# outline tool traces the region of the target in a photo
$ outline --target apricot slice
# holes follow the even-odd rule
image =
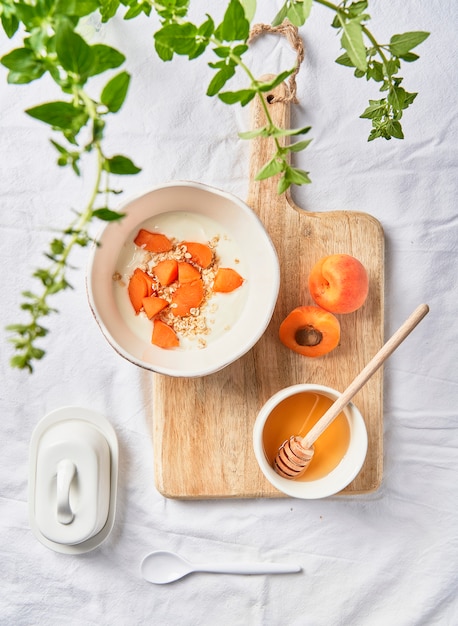
[[[191,256],[191,261],[202,268],[207,268],[211,264],[213,257],[213,251],[208,245],[200,243],[194,242],[183,241],[182,245],[186,246],[188,252]]]
[[[152,270],[153,273],[157,278],[159,282],[162,286],[168,286],[177,279],[178,273],[178,262],[174,259],[165,259],[167,260],[160,261]]]
[[[172,297],[172,312],[174,316],[182,317],[190,314],[191,309],[199,307],[204,297],[204,291],[202,279],[199,279],[179,286],[174,293]]]
[[[236,289],[242,285],[244,280],[234,269],[230,268],[219,268],[215,277],[213,288],[214,292],[228,293]]]
[[[318,307],[312,306],[300,306],[291,311],[281,324],[279,330],[279,337],[282,343],[290,349],[304,356],[312,357],[316,357],[324,355],[330,352],[339,345],[340,339],[340,324],[337,318],[333,314]]]
[[[128,288],[128,294],[131,302],[137,314],[139,313],[143,305],[143,298],[151,296],[153,292],[153,279],[145,272],[139,268],[136,268],[129,281]]]
[[[167,349],[171,349],[179,346],[179,341],[178,337],[173,329],[167,324],[161,320],[155,318],[153,325],[153,329],[151,341],[153,344],[161,348]]]
[[[314,265],[309,275],[308,281],[310,294],[318,306],[333,313],[342,314],[354,312],[361,307],[367,298],[369,286],[368,276],[365,268],[359,260],[349,254],[333,254],[322,258]]]
[[[146,250],[155,253],[160,253],[170,251],[172,248],[172,242],[163,234],[149,231],[145,229],[140,229],[134,240],[134,242],[137,246],[142,247]]]
[[[169,305],[168,301],[160,297],[153,295],[143,298],[142,303],[143,309],[150,320]]]
[[[190,263],[186,262],[178,262],[178,282],[181,284],[194,281],[195,280],[200,279],[200,272],[195,266]]]

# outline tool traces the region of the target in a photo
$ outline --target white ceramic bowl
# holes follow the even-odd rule
[[[328,397],[334,401],[340,396],[339,392],[326,386],[310,384],[299,384],[282,389],[270,398],[261,409],[254,424],[253,437],[254,452],[261,471],[270,483],[277,489],[287,495],[298,498],[307,499],[313,499],[324,498],[338,493],[351,483],[361,469],[366,457],[368,441],[366,426],[363,416],[352,402],[344,410],[350,429],[350,440],[348,449],[340,462],[330,473],[319,479],[307,481],[293,480],[282,477],[276,473],[266,457],[263,444],[263,432],[266,421],[273,410],[280,402],[295,394],[306,392],[315,392]],[[290,433],[294,435],[298,433]]]
[[[102,332],[116,352],[138,366],[162,374],[178,377],[198,377],[216,372],[241,357],[260,339],[271,319],[278,295],[280,276],[278,258],[274,247],[260,220],[248,205],[232,195],[200,183],[179,181],[165,184],[154,188],[119,208],[125,215],[122,220],[108,223],[91,251],[87,276],[87,289],[90,306]],[[226,330],[207,342],[206,347],[179,348],[167,350],[152,345],[150,339],[139,335],[137,328],[126,322],[126,312],[115,291],[113,276],[118,270],[120,254],[133,239],[141,224],[151,218],[162,220],[163,214],[179,213],[179,221],[190,215],[197,220],[210,220],[218,224],[228,240],[233,240],[240,253],[240,272],[245,280],[241,288],[243,294],[237,305],[237,314]],[[227,310],[231,313],[231,299],[227,299]],[[126,289],[123,298],[128,298]],[[225,309],[220,303],[219,310]]]

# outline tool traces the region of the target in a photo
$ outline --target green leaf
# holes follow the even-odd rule
[[[217,30],[217,37],[223,41],[246,41],[249,35],[250,24],[246,17],[244,8],[243,7],[239,0],[231,0],[225,12],[223,20]]]
[[[125,20],[129,20],[134,18],[143,13],[147,16],[149,16],[151,12],[152,6],[151,4],[145,1],[140,3],[136,5],[131,6],[125,14],[124,17]],[[125,2],[122,3],[125,4]]]
[[[207,15],[207,20],[201,24],[201,25],[198,29],[197,33],[199,38],[203,38],[207,40],[212,36],[215,28],[214,23],[211,17]]]
[[[73,31],[68,21],[64,21],[59,23],[56,34],[56,52],[60,62],[65,70],[79,75],[83,82],[90,76],[94,60],[94,54],[91,47],[86,43],[82,37]]]
[[[383,66],[382,63],[374,60],[370,65],[367,70],[366,74],[368,79],[371,79],[377,82],[383,82],[384,78]]]
[[[268,135],[268,128],[266,126],[252,130],[238,133],[238,136],[242,139],[250,140],[260,136],[265,137],[269,136]]]
[[[234,92],[223,92],[218,94],[218,96],[224,103],[229,104],[233,104],[239,102],[243,107],[247,104],[256,96],[257,92],[255,89],[244,89]]]
[[[93,64],[91,70],[91,76],[100,74],[110,69],[114,69],[120,66],[125,60],[125,56],[117,50],[105,44],[96,44],[91,47],[93,55]]]
[[[412,104],[418,94],[419,93],[411,92],[405,92],[404,107],[404,108],[408,108],[409,105]]]
[[[365,72],[367,68],[366,50],[363,39],[361,24],[355,21],[348,21],[342,20],[343,33],[341,39],[341,44],[346,51],[354,66],[360,70]]]
[[[101,101],[108,109],[112,113],[117,112],[121,107],[124,102],[128,89],[130,81],[130,76],[127,72],[123,71],[111,79],[104,88],[101,95]]]
[[[392,105],[394,109],[399,111],[403,109],[406,95],[406,91],[401,87],[395,87],[388,93],[387,101]]]
[[[106,207],[103,208],[95,209],[92,214],[95,217],[104,221],[116,221],[121,219],[126,215],[123,213],[114,211]]]
[[[341,65],[348,67],[355,67],[354,64],[347,53],[345,52],[335,60],[335,62]]]
[[[54,15],[66,15],[80,17],[88,15],[94,12],[99,8],[100,2],[97,0],[56,0],[54,8]]]
[[[159,57],[163,61],[171,61],[173,58],[173,51],[168,45],[157,40],[156,35],[154,35],[155,41],[154,43],[155,49]]]
[[[269,133],[269,135],[275,137],[290,136],[294,136],[307,133],[311,130],[311,126],[306,126],[308,127],[303,127],[295,129],[289,129],[279,128],[275,127],[272,132]]]
[[[283,171],[286,165],[284,160],[279,159],[276,154],[272,159],[267,162],[255,176],[255,180],[263,180],[267,178],[271,177]]]
[[[54,239],[50,244],[51,251],[53,255],[63,254],[62,253],[66,247],[61,239]]]
[[[132,175],[136,174],[142,170],[135,165],[129,158],[122,155],[115,155],[115,156],[105,161],[105,169],[113,174],[124,175]]]
[[[348,8],[348,11],[351,16],[354,17],[361,15],[367,8],[368,4],[367,0],[360,0],[362,1],[357,1],[352,3]]]
[[[410,52],[398,56],[400,57],[399,58],[406,62],[413,62],[419,59],[420,58],[417,54]]]
[[[309,16],[312,6],[312,0],[301,0],[296,2],[293,0],[291,5],[287,12],[287,16],[290,22],[294,25],[298,27],[302,26],[305,22]]]
[[[26,113],[32,117],[59,129],[71,129],[75,132],[82,128],[87,121],[88,117],[85,111],[77,108],[68,102],[62,101],[56,101],[43,104],[26,110]]]
[[[401,125],[399,121],[390,121],[387,125],[387,130],[392,137],[399,139],[403,139],[405,137],[404,136]]]
[[[381,118],[385,114],[387,105],[385,98],[380,100],[369,100],[369,104],[370,106],[366,108],[364,112],[360,116],[360,118],[369,119],[374,119]]]
[[[244,9],[245,15],[248,21],[251,22],[255,15],[257,2],[255,1],[257,0],[241,0],[241,3]]]
[[[231,65],[224,65],[214,76],[209,85],[207,92],[207,96],[213,96],[217,94],[231,77],[235,75],[235,68]]]
[[[8,82],[18,84],[25,84],[41,77],[46,71],[43,61],[37,59],[33,50],[23,47],[14,50],[2,57],[1,64],[10,70],[10,74],[8,78]]]
[[[414,31],[396,35],[391,37],[389,47],[391,53],[397,57],[404,55],[427,39],[430,33],[422,31]]]
[[[263,92],[269,91],[274,88],[280,84],[289,76],[294,72],[294,68],[284,71],[279,74],[269,81],[258,83],[259,90]]]
[[[311,143],[312,139],[308,140],[306,140],[298,142],[293,143],[288,146],[288,150],[291,152],[298,152],[303,150],[307,148],[310,143]]]
[[[272,21],[272,26],[277,26],[281,24],[287,16],[288,12],[288,6],[286,1],[285,3],[281,8]]]
[[[277,186],[277,194],[280,195],[284,193],[291,185],[291,180],[290,182],[284,173],[280,178],[280,179]]]
[[[1,19],[2,26],[8,38],[11,39],[18,29],[19,27],[19,21],[16,15],[12,14],[8,15],[2,12]]]
[[[290,184],[295,184],[299,185],[312,183],[309,177],[308,173],[303,170],[296,168],[290,167],[288,166],[285,172],[285,177]]]
[[[213,52],[220,58],[226,59],[230,54],[231,52],[231,47],[229,46],[219,46],[214,48],[213,47]]]
[[[165,26],[155,33],[154,37],[157,44],[163,49],[168,50],[167,56],[174,53],[181,55],[193,55],[197,45],[196,39],[197,33],[197,27],[191,23],[187,22],[182,24],[170,24]]]
[[[120,5],[120,0],[100,0],[100,11],[102,18],[102,22],[107,22],[113,17],[114,17]]]

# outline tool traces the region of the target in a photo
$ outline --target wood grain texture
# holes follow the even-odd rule
[[[216,374],[197,379],[177,379],[155,374],[153,384],[153,413],[150,424],[153,441],[156,486],[163,495],[170,498],[232,498],[283,497],[266,480],[259,469],[252,448],[252,430],[258,411],[272,394],[289,385],[308,382],[319,383],[343,391],[383,344],[384,270],[384,236],[379,222],[368,214],[349,211],[314,213],[301,210],[287,193],[279,197],[276,192],[277,180],[254,181],[256,173],[272,155],[271,139],[258,139],[252,142],[248,203],[261,219],[277,250],[281,268],[281,284],[279,298],[269,327],[255,347],[241,359]],[[368,299],[360,310],[351,314],[338,316],[341,323],[341,345],[327,356],[313,359],[303,357],[284,347],[278,340],[278,329],[281,322],[292,309],[299,305],[313,304],[307,288],[307,277],[311,268],[320,257],[334,253],[346,253],[357,257],[365,266],[369,275],[370,287]],[[358,494],[374,491],[380,484],[382,476],[383,441],[383,373],[381,368],[355,397],[354,402],[365,418],[369,437],[368,454],[361,472],[341,494]],[[282,102],[267,104],[276,124],[285,127],[289,124],[290,104]],[[265,124],[263,108],[256,101],[252,108],[252,128]],[[285,86],[281,84],[273,94],[284,94]]]

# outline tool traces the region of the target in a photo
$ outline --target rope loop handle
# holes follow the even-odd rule
[[[252,27],[248,41],[250,43],[263,33],[278,34],[285,37],[295,51],[297,56],[295,69],[289,78],[288,82],[289,92],[289,96],[274,96],[270,102],[289,102],[298,103],[297,92],[296,77],[299,71],[304,58],[304,46],[297,27],[287,20],[279,25],[274,27],[267,24],[256,24]]]

